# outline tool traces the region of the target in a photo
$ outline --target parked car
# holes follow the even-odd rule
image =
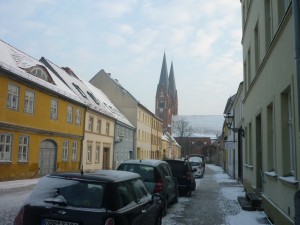
[[[192,154],[188,156],[188,160],[191,161],[197,161],[201,162],[201,165],[203,169],[203,176],[205,172],[205,157],[204,155],[196,154]]]
[[[204,173],[204,168],[202,167],[202,163],[199,161],[189,160],[189,162],[193,170],[196,170],[193,173],[194,177],[197,178],[202,178]]]
[[[162,199],[162,214],[165,215],[167,214],[168,206],[171,204],[178,202],[178,193],[177,180],[173,175],[169,164],[161,160],[150,159],[148,160],[128,160],[122,163],[118,166],[117,170],[123,170],[138,173],[142,178],[148,190],[151,194],[155,193],[159,193]]]
[[[56,173],[48,175],[40,179],[40,180],[21,208],[14,221],[14,225],[28,225],[37,224],[48,225],[52,224],[67,225],[129,225],[133,224],[138,225],[160,225],[162,220],[160,200],[161,202],[161,198],[157,193],[151,196],[141,178],[138,174],[123,171],[107,170],[91,173]]]
[[[193,175],[194,170],[196,169],[193,170],[190,164],[187,160],[177,159],[179,160],[163,160],[165,161],[169,164],[172,170],[173,175],[176,177],[178,185],[179,192],[181,195],[184,194],[189,197],[191,196],[192,191],[194,191],[196,187],[195,179]]]

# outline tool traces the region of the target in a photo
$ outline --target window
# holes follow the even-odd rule
[[[265,40],[266,48],[268,49],[271,43],[272,31],[272,9],[271,0],[265,0],[264,4],[265,10]]]
[[[89,95],[94,101],[97,105],[99,105],[99,101],[91,92],[87,91],[87,92]]]
[[[30,91],[26,91],[25,94],[24,110],[24,112],[29,114],[33,114],[34,110],[35,95],[34,93]]]
[[[259,67],[260,59],[260,41],[259,28],[259,24],[257,21],[257,23],[254,30],[254,34],[255,38],[254,43],[255,48],[254,52],[255,56],[255,72],[257,72]]]
[[[78,142],[76,141],[74,141],[72,145],[72,161],[74,161],[74,163],[77,159],[78,146]]]
[[[23,161],[27,162],[28,160],[29,144],[29,137],[27,136],[21,136],[19,139],[19,148],[18,157],[18,161],[22,162]]]
[[[109,135],[110,131],[110,123],[108,121],[106,124],[106,134]]]
[[[68,161],[68,157],[69,143],[68,141],[64,141],[63,144],[62,155],[63,153],[62,158],[63,161]]]
[[[268,171],[275,171],[275,161],[276,163],[275,155],[276,157],[275,150],[275,141],[274,116],[274,110],[273,103],[271,103],[267,108],[267,140],[268,148],[267,146],[268,152]]]
[[[295,169],[295,146],[294,127],[293,120],[294,120],[293,116],[294,116],[293,112],[291,91],[289,87],[284,93],[283,92],[281,97],[282,103],[281,107],[282,121],[282,142],[283,146],[282,147],[282,151],[284,151],[282,155],[283,170],[283,175],[294,175]]]
[[[89,117],[88,130],[92,132],[93,130],[93,124],[94,118],[93,117]]]
[[[74,83],[72,83],[73,85],[84,98],[88,98],[87,97],[80,87]]]
[[[36,68],[32,69],[30,73],[35,76],[44,80],[48,82],[49,81],[48,79],[48,75],[40,68]]]
[[[69,105],[68,104],[67,111],[67,123],[73,123],[73,107]]]
[[[136,202],[136,198],[132,185],[130,181],[126,181],[124,182],[118,183],[117,186],[116,191],[117,189],[116,197],[116,201],[115,201],[112,203],[114,211],[115,210],[117,210],[135,202]]]
[[[18,110],[19,100],[19,87],[9,84],[8,87],[7,105],[7,108],[15,110]]]
[[[135,193],[136,193],[136,196],[138,200],[138,202],[142,202],[146,200],[143,200],[143,199],[148,197],[148,193],[142,180],[141,179],[137,179],[132,181]]]
[[[101,133],[101,121],[99,118],[97,121],[97,132],[100,133]]]
[[[76,125],[81,125],[81,113],[82,115],[81,110],[82,109],[78,109],[77,107],[76,112],[76,122],[75,120]]]
[[[50,119],[57,120],[58,118],[58,101],[54,100],[51,100],[50,113]]]
[[[87,158],[86,159],[87,163],[91,163],[92,161],[92,144],[90,143],[88,143],[87,152]]]
[[[100,144],[97,144],[96,146],[95,159],[96,162],[100,162]]]
[[[13,137],[12,134],[1,134],[0,137],[0,161],[11,161],[12,142]]]

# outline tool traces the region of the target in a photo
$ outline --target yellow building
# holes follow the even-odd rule
[[[71,171],[80,169],[81,149],[83,137],[84,125],[85,105],[73,92],[39,61],[16,49],[0,40],[0,141],[0,181],[18,179],[32,178],[45,175],[54,171]]]
[[[163,121],[157,117],[153,114],[151,118],[152,123],[150,124],[152,125],[151,132],[151,158],[154,159],[162,159],[162,133]]]

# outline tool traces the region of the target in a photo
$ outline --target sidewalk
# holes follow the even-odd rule
[[[36,184],[38,182],[39,178],[35,178],[33,179],[18,180],[10,181],[6,181],[0,182],[0,191],[2,190],[6,190],[11,189],[24,187]]]

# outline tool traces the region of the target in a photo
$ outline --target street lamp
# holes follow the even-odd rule
[[[225,121],[228,128],[229,129],[231,129],[234,133],[239,132],[240,132],[242,137],[244,137],[244,129],[242,128],[236,128],[232,127],[233,125],[233,123],[234,115],[230,115],[232,114],[229,112],[228,113],[224,115]]]
[[[115,143],[118,143],[123,141],[124,135],[122,134],[120,134],[115,141]]]

